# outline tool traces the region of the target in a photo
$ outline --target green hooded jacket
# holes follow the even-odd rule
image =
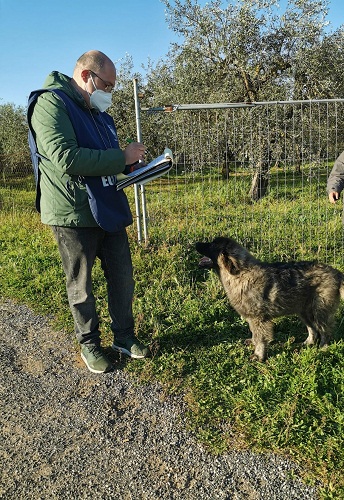
[[[86,188],[80,180],[78,176],[98,176],[115,175],[124,171],[125,167],[125,158],[122,150],[113,148],[103,150],[80,147],[78,145],[73,127],[64,104],[60,98],[51,92],[46,92],[39,96],[34,108],[31,121],[36,137],[38,151],[43,157],[40,163],[41,179],[41,219],[43,223],[50,225],[88,227],[98,226],[90,210]],[[71,85],[71,78],[61,73],[55,71],[48,75],[43,87],[49,89],[60,89],[87,112],[96,112],[90,110],[81,94]]]

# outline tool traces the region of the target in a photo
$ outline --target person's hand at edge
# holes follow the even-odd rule
[[[328,197],[329,195],[329,201],[334,204],[335,203],[338,201],[339,197],[339,193],[335,191],[330,191]]]

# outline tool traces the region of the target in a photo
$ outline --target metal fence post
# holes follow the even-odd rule
[[[134,88],[135,108],[136,122],[137,134],[137,138],[138,142],[142,142],[141,122],[140,117],[140,105],[138,91],[138,81],[135,77],[133,80]],[[142,240],[142,231],[141,216],[139,194],[139,185],[134,184],[135,196],[135,203],[137,220],[138,236],[138,240],[140,244]],[[142,216],[145,242],[147,243],[148,238],[147,219],[145,189],[145,185],[140,185],[141,195]]]

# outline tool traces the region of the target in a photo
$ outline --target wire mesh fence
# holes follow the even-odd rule
[[[138,209],[137,220],[143,217],[150,241],[188,245],[200,238],[212,238],[218,235],[231,235],[263,257],[277,259],[303,259],[318,258],[337,265],[343,265],[343,231],[341,219],[341,202],[334,206],[329,203],[326,192],[326,181],[335,159],[344,149],[343,111],[344,100],[320,100],[255,103],[178,105],[140,110],[140,134],[149,151],[149,159],[160,154],[166,145],[174,152],[175,160],[174,167],[169,174],[146,185],[142,192],[143,216],[137,199],[138,189],[127,188],[127,192],[134,211]],[[1,208],[20,209],[21,202],[31,196],[34,202],[34,179],[24,168],[23,173],[4,177],[0,192]]]
[[[341,221],[341,205],[334,206],[329,203],[326,192],[326,181],[335,159],[344,148],[343,126],[340,118],[343,111],[344,100],[323,100],[319,101],[272,102],[249,104],[184,105],[141,110],[142,137],[146,145],[153,145],[152,154],[159,154],[158,148],[166,145],[175,152],[175,167],[172,174],[146,186],[149,238],[155,238],[164,230],[166,242],[192,241],[200,237],[212,238],[217,235],[231,235],[267,257],[295,259],[318,258],[338,264],[343,264],[343,233]]]

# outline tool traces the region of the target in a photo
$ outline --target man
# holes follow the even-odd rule
[[[145,146],[141,143],[132,142],[123,151],[119,148],[116,130],[111,116],[104,111],[111,105],[112,92],[116,81],[116,70],[112,61],[102,52],[92,50],[82,55],[77,61],[72,78],[54,70],[47,78],[43,87],[49,91],[34,91],[30,97],[34,107],[28,118],[40,158],[39,168],[40,176],[38,188],[40,210],[42,222],[51,226],[58,245],[66,278],[66,285],[69,303],[74,321],[76,335],[81,347],[81,356],[87,367],[92,373],[103,373],[112,369],[112,365],[101,347],[99,324],[92,287],[92,270],[96,257],[100,259],[103,272],[107,282],[108,306],[114,338],[112,348],[134,358],[145,358],[150,352],[134,335],[134,322],[132,308],[134,285],[131,256],[125,227],[133,222],[127,199],[123,191],[109,190],[104,188],[114,187],[116,174],[126,173],[144,158]],[[96,189],[92,189],[92,182],[97,184]]]

